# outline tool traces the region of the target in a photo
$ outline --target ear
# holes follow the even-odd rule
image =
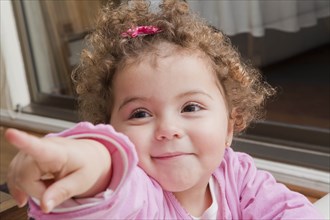
[[[234,126],[235,122],[234,119],[230,118],[229,117],[227,128],[227,133],[226,137],[225,144],[226,147],[230,147],[233,140],[234,130]]]

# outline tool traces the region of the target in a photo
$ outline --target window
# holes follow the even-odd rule
[[[237,34],[230,37],[244,57],[251,59],[254,64],[259,66],[268,82],[278,88],[279,93],[276,99],[269,103],[266,121],[258,123],[242,135],[236,138],[234,145],[236,149],[248,152],[254,156],[329,171],[330,146],[329,141],[329,114],[330,110],[329,103],[329,73],[330,65],[328,61],[330,54],[330,20],[328,16],[317,20],[317,24],[291,33],[275,30],[266,30],[263,37],[253,37],[249,34]],[[77,63],[85,35],[91,30],[94,19],[99,8],[104,4],[106,0],[54,1],[22,1],[13,1],[22,45],[32,101],[30,105],[26,106],[23,110],[30,113],[73,121],[77,121],[76,107],[73,88],[70,77],[70,73]]]
[[[75,112],[76,106],[74,96],[74,91],[70,75],[72,70],[79,61],[79,54],[83,45],[83,40],[85,36],[91,29],[95,18],[99,9],[104,2],[100,0],[91,1],[85,0],[78,1],[71,0],[67,1],[12,1],[15,7],[17,20],[20,31],[20,38],[24,52],[25,65],[27,69],[30,93],[32,94],[32,103],[28,106],[24,107],[23,111],[58,118],[75,121],[79,120]]]
[[[329,171],[330,138],[330,95],[329,76],[330,65],[328,61],[330,56],[330,18],[318,19],[318,24],[312,27],[302,29],[298,32],[290,33],[267,29],[264,37],[253,37],[247,34],[239,34],[232,37],[232,41],[242,53],[243,57],[252,58],[252,62],[259,66],[263,75],[270,84],[277,88],[278,93],[276,97],[267,104],[266,120],[250,127],[241,137],[237,138],[237,148],[258,157],[320,169]],[[313,42],[306,42],[306,39],[313,39]]]

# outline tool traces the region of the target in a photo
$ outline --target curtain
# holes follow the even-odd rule
[[[241,33],[251,33],[253,36],[258,37],[264,36],[266,28],[273,29],[289,32],[297,32],[302,28],[316,25],[318,18],[322,18],[330,16],[330,0],[246,0],[187,0],[192,10],[194,11],[204,18],[213,26],[223,31],[228,35],[233,35]]]

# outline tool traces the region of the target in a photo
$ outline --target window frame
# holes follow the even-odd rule
[[[21,45],[23,60],[25,67],[28,86],[31,98],[31,103],[21,109],[22,112],[30,114],[34,114],[76,122],[78,121],[77,110],[77,105],[76,101],[74,97],[67,96],[55,95],[44,93],[39,90],[38,82],[36,74],[36,70],[34,57],[31,46],[30,39],[27,28],[29,28],[25,20],[25,12],[24,12],[22,0],[18,1],[12,1],[14,13],[16,21],[19,38]],[[54,53],[49,56],[55,57]]]
[[[283,123],[268,121],[263,121],[255,124],[243,134],[236,137],[233,144],[233,148],[237,150],[246,152],[256,157],[293,164],[301,166],[313,168],[321,170],[329,171],[330,147],[329,139],[330,135],[329,130]],[[36,71],[32,50],[29,40],[27,25],[24,19],[24,12],[21,0],[12,2],[14,10],[22,50],[23,58],[25,65],[28,84],[31,97],[31,103],[23,108],[24,113],[34,114],[76,122],[79,120],[77,113],[77,103],[74,97],[62,96],[47,94],[40,92],[37,84]],[[286,158],[279,158],[281,155],[286,155]]]

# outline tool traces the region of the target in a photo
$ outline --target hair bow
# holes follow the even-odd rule
[[[161,29],[155,26],[136,26],[138,27],[128,29],[127,31],[122,33],[121,36],[124,37],[129,37],[134,38],[138,36],[152,35],[158,33],[162,31]]]

